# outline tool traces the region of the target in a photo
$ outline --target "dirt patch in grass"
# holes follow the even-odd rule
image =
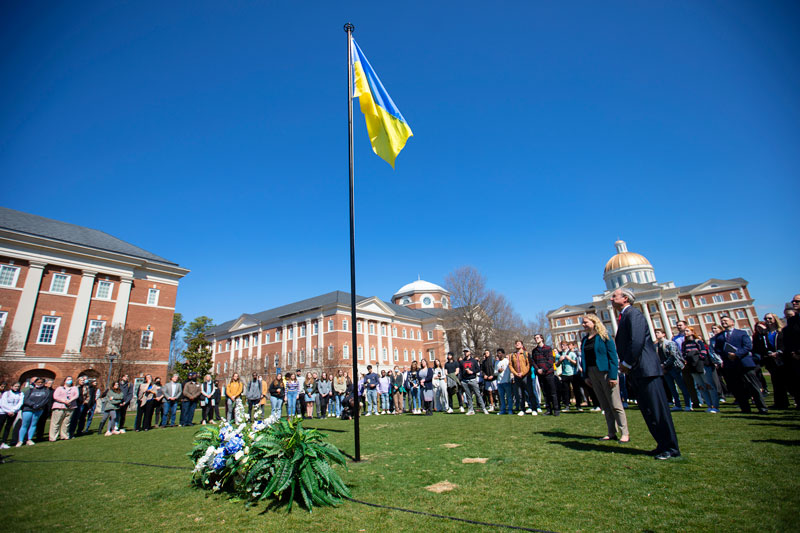
[[[458,485],[452,483],[446,480],[424,487],[427,490],[436,493],[441,493],[450,491],[458,487]]]
[[[480,463],[482,464],[487,462],[489,458],[463,458],[462,461],[463,464],[467,464]]]
[[[456,448],[462,446],[462,444],[452,443],[446,443],[441,445],[444,447],[449,449]]]

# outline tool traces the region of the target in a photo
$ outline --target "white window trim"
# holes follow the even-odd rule
[[[12,265],[2,264],[4,265],[0,265],[0,269],[10,269],[13,271],[12,280],[10,284],[0,284],[0,287],[16,287],[20,271],[20,267]]]
[[[87,333],[85,345],[88,346],[102,346],[105,337],[105,333],[106,321],[98,320],[90,320],[89,325],[87,329]],[[92,324],[97,323],[101,324],[98,341],[92,343]]]
[[[146,303],[149,306],[158,306],[158,303],[160,295],[160,289],[150,288],[149,287]],[[150,297],[154,292],[155,294],[155,301],[151,303],[151,299]]]
[[[349,358],[349,346],[345,344],[342,348],[343,359],[348,360]]]
[[[0,331],[1,333],[4,328],[7,320],[7,318],[8,313],[5,311],[0,311]]]
[[[106,280],[99,280],[97,286],[95,296],[96,299],[103,300],[107,301],[112,300],[113,290],[113,282]],[[100,287],[107,285],[109,289],[107,297],[103,297],[99,295]]]
[[[60,327],[61,317],[51,316],[43,316],[37,336],[37,340],[36,344],[51,345],[56,344],[58,332]],[[51,337],[51,341],[47,342],[42,342],[41,339],[43,329],[45,325],[45,321],[51,319],[55,319],[54,329]]]
[[[69,286],[71,280],[71,276],[64,273],[58,272],[54,273],[52,278],[49,292],[55,294],[68,294]],[[65,278],[64,286],[63,290],[55,290],[56,280],[60,277]]]
[[[144,349],[148,350],[152,349],[153,341],[154,336],[152,330],[143,330],[140,340],[140,349]],[[148,341],[146,345],[144,342],[146,337]]]
[[[427,333],[427,340],[433,340],[433,332],[432,330],[428,330]]]

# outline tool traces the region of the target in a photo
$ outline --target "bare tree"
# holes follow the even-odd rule
[[[141,360],[147,360],[151,350],[142,346],[142,330],[127,329],[120,326],[112,326],[101,333],[99,332],[89,336],[81,354],[89,367],[98,372],[102,386],[105,387],[105,381],[111,369],[111,381],[118,381],[124,374],[137,375],[143,370],[136,361]],[[113,364],[110,362],[109,354],[114,354]]]
[[[522,322],[520,318],[504,295],[487,288],[486,278],[474,267],[466,266],[457,269],[445,277],[445,286],[451,294],[452,309],[446,317],[446,328],[452,351],[467,348],[474,351],[492,346],[500,346],[508,343],[514,336],[515,331],[521,328]]]

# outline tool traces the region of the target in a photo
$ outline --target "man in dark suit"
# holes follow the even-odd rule
[[[725,332],[715,337],[714,351],[721,356],[723,363],[723,373],[742,413],[751,413],[750,399],[752,398],[760,414],[767,414],[768,411],[761,392],[761,384],[758,375],[757,355],[752,352],[752,339],[745,331],[736,329],[734,320],[728,316],[724,316],[720,319]]]
[[[654,451],[655,459],[664,460],[680,456],[677,439],[663,382],[661,364],[650,334],[648,325],[642,313],[632,305],[635,298],[633,292],[628,289],[622,288],[614,291],[611,296],[611,302],[619,314],[617,333],[615,339],[617,350],[620,360],[619,370],[634,382],[638,395],[638,404],[650,432],[658,444]]]

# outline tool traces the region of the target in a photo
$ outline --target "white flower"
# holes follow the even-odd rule
[[[244,451],[242,450],[240,450],[234,454],[234,459],[238,461],[239,460],[244,456]]]

